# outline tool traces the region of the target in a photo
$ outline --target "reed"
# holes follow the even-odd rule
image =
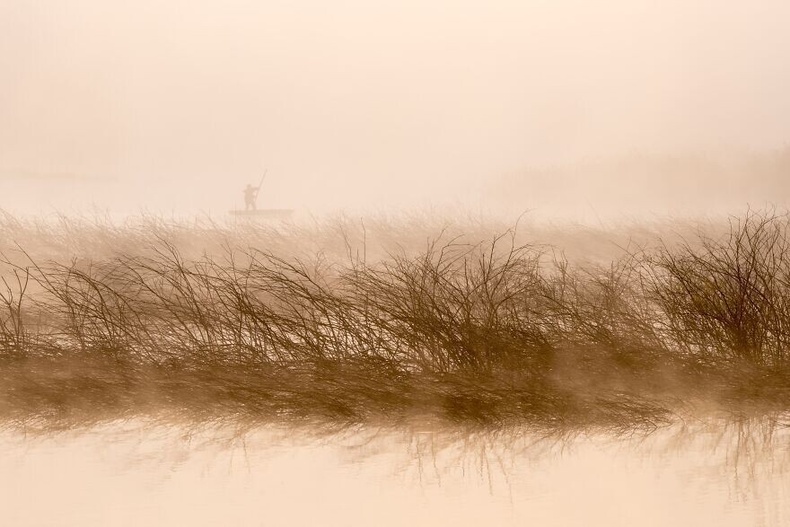
[[[545,243],[546,228],[519,229],[468,222],[417,242],[408,231],[415,223],[378,220],[353,224],[340,217],[326,223],[261,228],[224,226],[214,223],[186,225],[147,218],[135,226],[59,218],[56,225],[4,216],[0,304],[0,418],[7,423],[73,422],[161,412],[200,420],[226,418],[256,421],[315,418],[344,422],[422,418],[492,426],[521,421],[544,427],[652,427],[668,421],[675,412],[714,405],[734,411],[749,408],[783,409],[790,384],[790,253],[788,216],[766,210],[731,219],[724,229],[715,224],[682,227],[684,234],[635,226],[639,240],[613,229],[610,240],[596,231],[606,248],[587,258],[569,258],[567,248]],[[583,233],[565,232],[564,240],[590,238]],[[473,236],[456,232],[474,226]]]

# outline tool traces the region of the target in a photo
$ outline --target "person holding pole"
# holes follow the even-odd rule
[[[257,209],[256,203],[258,195],[264,179],[266,175],[266,170],[257,187],[253,187],[252,185],[248,184],[244,190],[245,211],[250,211],[248,210],[256,211]]]

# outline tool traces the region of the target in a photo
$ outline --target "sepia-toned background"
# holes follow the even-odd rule
[[[745,202],[782,202],[786,184],[774,172],[788,165],[787,142],[790,135],[790,57],[790,4],[782,0],[736,1],[539,0],[486,2],[456,1],[166,1],[108,2],[103,0],[37,1],[4,0],[0,5],[0,207],[17,212],[44,213],[94,209],[119,215],[147,211],[221,216],[242,203],[242,188],[269,169],[259,205],[312,211],[444,206],[586,218],[741,207]],[[759,189],[750,183],[756,165],[766,174]]]

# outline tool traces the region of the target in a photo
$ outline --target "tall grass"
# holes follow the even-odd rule
[[[783,405],[790,382],[790,254],[788,217],[768,210],[732,219],[724,231],[714,225],[694,236],[645,237],[613,254],[608,264],[583,258],[570,259],[561,249],[512,229],[482,238],[441,233],[423,242],[423,249],[403,245],[404,234],[396,223],[352,230],[344,221],[315,227],[309,235],[296,226],[237,231],[216,224],[190,227],[151,221],[143,228],[62,222],[49,230],[6,217],[3,255],[0,300],[0,417],[25,420],[38,416],[70,418],[164,411],[204,418],[226,415],[255,419],[314,417],[355,421],[378,418],[399,419],[412,415],[490,425],[519,419],[547,426],[605,425],[653,426],[678,409],[680,399],[734,406],[744,403]],[[376,245],[376,230],[399,240]],[[328,251],[308,251],[328,239]],[[66,237],[70,242],[55,249],[51,241]],[[92,246],[91,255],[67,249]],[[28,232],[28,245],[18,234]]]

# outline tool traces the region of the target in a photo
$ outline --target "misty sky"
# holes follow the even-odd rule
[[[9,201],[56,208],[89,201],[98,206],[223,211],[241,204],[241,187],[270,169],[261,200],[264,206],[322,209],[359,204],[388,207],[458,200],[473,203],[481,184],[531,166],[634,151],[664,152],[782,147],[790,137],[790,4],[787,0],[735,1],[560,0],[497,2],[443,1],[218,1],[0,0],[0,191],[0,207],[10,208]]]

